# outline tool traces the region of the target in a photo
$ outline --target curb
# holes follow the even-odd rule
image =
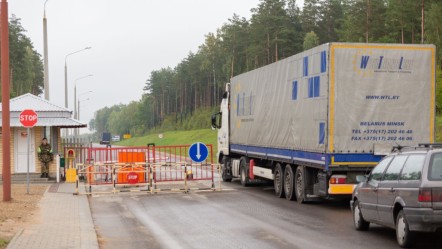
[[[24,230],[25,229],[20,228],[19,231],[16,232],[16,233],[8,244],[8,247],[7,245],[6,249],[11,248],[12,248],[12,247],[15,243],[15,242],[18,238],[19,237],[20,237]]]

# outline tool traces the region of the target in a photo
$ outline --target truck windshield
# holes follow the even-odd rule
[[[442,153],[436,153],[438,154],[434,154],[430,164],[429,173],[429,180],[442,180]]]

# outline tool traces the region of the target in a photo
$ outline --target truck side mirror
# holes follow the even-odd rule
[[[211,116],[211,123],[212,129],[217,129],[221,128],[221,118],[219,118],[217,123],[217,116],[220,116],[221,117],[221,112],[214,114]]]
[[[216,129],[217,128],[216,125],[216,114],[212,114],[211,119],[211,123],[212,129]]]

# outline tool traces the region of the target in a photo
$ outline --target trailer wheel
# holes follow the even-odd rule
[[[250,184],[250,180],[248,176],[246,168],[246,164],[245,160],[241,159],[240,164],[240,178],[241,184],[245,187],[249,186]]]
[[[284,191],[286,199],[292,201],[296,199],[296,197],[294,183],[295,176],[293,171],[293,167],[289,164],[287,164],[285,168],[284,177]]]
[[[224,182],[230,182],[232,181],[231,168],[231,160],[229,160],[229,158],[225,156],[223,156],[222,161],[221,167],[222,167],[221,171],[222,179]]]
[[[274,176],[274,187],[276,196],[281,197],[279,198],[284,198],[285,194],[284,196],[284,172],[280,163],[277,163],[275,167]]]
[[[305,181],[304,170],[304,166],[298,166],[296,171],[295,186],[296,198],[298,203],[304,203],[305,201]]]

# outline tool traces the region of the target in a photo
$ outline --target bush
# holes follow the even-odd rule
[[[160,126],[152,129],[146,134],[149,134],[163,132],[168,131],[191,130],[203,129],[207,129],[211,127],[211,115],[219,110],[219,107],[212,108],[202,108],[198,109],[191,114],[189,113],[173,113],[165,118]]]

